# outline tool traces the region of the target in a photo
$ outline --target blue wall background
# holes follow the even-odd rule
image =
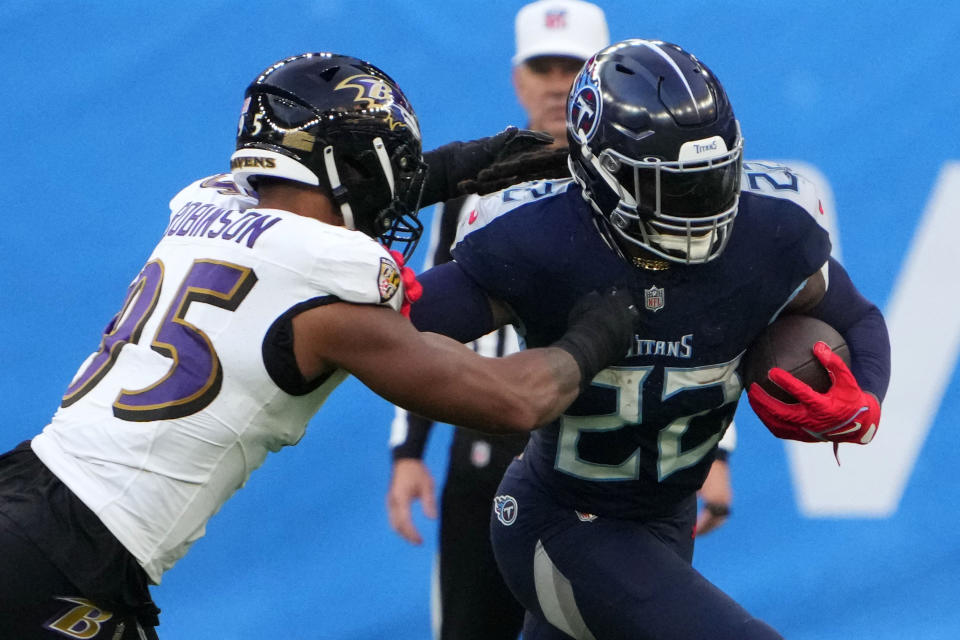
[[[167,222],[167,200],[188,181],[226,169],[244,87],[269,62],[308,50],[332,50],[368,59],[395,76],[417,109],[428,147],[491,133],[524,120],[509,83],[513,16],[522,3],[301,1],[246,3],[171,0],[167,2],[0,2],[0,58],[5,62],[0,104],[3,139],[4,232],[0,236],[0,333],[1,450],[42,429],[79,362],[96,347],[99,334]],[[668,3],[604,2],[613,38],[656,37],[679,43],[705,61],[724,82],[743,126],[748,157],[799,157],[819,167],[834,189],[845,262],[867,296],[885,305],[941,167],[960,156],[958,47],[960,11],[950,3],[919,0],[896,9],[877,2],[717,2],[683,0]],[[392,410],[354,380],[337,390],[299,446],[275,454],[210,524],[208,534],[153,592],[163,611],[163,639],[289,637],[418,640],[429,636],[428,594],[435,525],[420,518],[430,543],[415,549],[390,532],[383,505],[389,470],[386,443]],[[735,514],[725,529],[702,540],[695,563],[701,571],[790,638],[960,638],[960,561],[956,429],[960,416],[960,385],[954,368],[936,419],[917,459],[899,508],[889,519],[807,519],[796,506],[783,446],[756,423],[744,402],[734,463]],[[436,430],[427,460],[442,479],[449,430]],[[958,297],[958,267],[935,275],[941,296]]]

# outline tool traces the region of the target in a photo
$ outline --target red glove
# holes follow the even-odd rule
[[[797,399],[797,403],[784,403],[772,397],[755,382],[748,391],[748,399],[755,413],[774,435],[780,438],[809,442],[829,441],[834,443],[847,442],[866,444],[873,440],[880,418],[880,407],[877,399],[860,388],[846,364],[822,341],[814,345],[813,352],[830,374],[832,385],[825,393],[818,393],[783,369],[771,368],[768,375],[771,380]]]
[[[403,286],[404,298],[400,311],[404,316],[409,318],[410,310],[410,306],[420,298],[423,292],[422,285],[417,281],[415,271],[411,268],[405,266],[403,257],[401,253],[395,250],[388,250],[400,269]]]

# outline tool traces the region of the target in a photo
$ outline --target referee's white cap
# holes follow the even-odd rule
[[[542,56],[562,56],[585,60],[609,44],[609,30],[603,10],[595,4],[581,0],[539,0],[522,7],[515,17],[516,52],[513,58],[513,64],[518,65],[532,58]]]

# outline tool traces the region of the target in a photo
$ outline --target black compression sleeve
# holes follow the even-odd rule
[[[553,142],[553,137],[543,132],[519,130],[515,127],[509,127],[496,135],[467,142],[453,142],[423,154],[424,160],[428,167],[427,177],[424,186],[421,201],[421,207],[453,198],[459,195],[457,185],[462,181],[475,179],[480,171],[499,161],[544,147]]]
[[[822,301],[807,314],[829,323],[842,334],[851,352],[851,371],[861,388],[872,393],[882,402],[887,390],[890,376],[890,344],[886,325],[882,314],[878,308],[858,291],[846,271],[839,262],[831,258],[829,262],[828,287]]]
[[[403,442],[398,444],[392,448],[392,456],[393,460],[404,458],[409,458],[422,459],[430,430],[433,424],[433,421],[413,413],[406,413],[407,429],[407,435]]]
[[[424,161],[429,167],[421,198],[421,207],[458,197],[457,185],[460,181],[474,177],[482,169],[489,165],[495,159],[495,155],[481,140],[466,143],[452,142],[424,154]]]
[[[487,295],[460,267],[456,262],[449,262],[430,269],[417,277],[423,287],[423,295],[411,308],[411,321],[419,331],[429,331],[445,335],[464,343],[477,339],[497,328],[493,324],[493,315]]]
[[[562,349],[571,354],[576,361],[581,373],[581,392],[589,387],[595,375],[612,363],[622,359],[629,350],[633,334],[633,327],[638,315],[628,289],[610,289],[603,294],[592,292],[580,298],[570,311],[567,330],[563,336],[551,345]]]

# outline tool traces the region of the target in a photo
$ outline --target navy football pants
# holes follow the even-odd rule
[[[498,496],[512,496],[507,512],[499,517],[495,508],[491,523],[491,537],[497,561],[507,584],[528,612],[523,633],[524,640],[559,640],[571,637],[581,640],[766,640],[782,638],[769,625],[755,618],[691,567],[693,547],[692,530],[696,515],[696,503],[694,495],[678,516],[646,522],[599,517],[595,518],[555,504],[530,475],[522,460],[512,462],[499,488]]]

